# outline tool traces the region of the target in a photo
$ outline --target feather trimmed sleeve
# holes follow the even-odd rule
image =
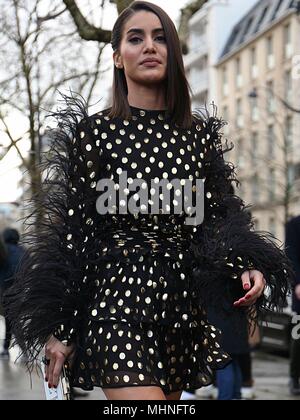
[[[249,308],[249,320],[254,313],[256,317],[267,310],[273,310],[282,306],[290,289],[290,281],[292,274],[292,269],[289,261],[284,251],[276,242],[276,238],[268,232],[254,231],[254,221],[251,216],[250,209],[233,191],[233,183],[240,184],[235,175],[235,167],[224,159],[224,153],[232,149],[226,139],[226,147],[223,149],[221,129],[226,123],[215,116],[210,116],[199,111],[195,113],[198,120],[198,142],[202,159],[202,171],[204,183],[204,222],[198,226],[191,244],[191,249],[195,259],[195,264],[193,269],[194,283],[197,290],[201,292],[201,297],[207,305],[233,312],[241,309],[233,309],[233,302],[245,294],[242,287],[241,276],[243,272],[253,269],[262,272],[267,283],[266,293],[257,302],[255,307]]]
[[[88,116],[86,104],[82,98],[62,94],[66,107],[48,115],[57,119],[57,127],[51,130],[48,137],[50,145],[40,169],[45,178],[42,184],[42,190],[29,201],[30,214],[25,221],[27,228],[24,238],[27,250],[22,260],[15,284],[8,291],[5,298],[5,307],[12,324],[12,328],[17,342],[28,357],[34,359],[40,351],[51,334],[55,335],[60,341],[67,340],[67,344],[77,341],[91,291],[91,282],[93,267],[95,230],[98,226],[96,208],[96,182],[99,178],[102,165],[101,156],[103,152],[97,134],[96,120]]]

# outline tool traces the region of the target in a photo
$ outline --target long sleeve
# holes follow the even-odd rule
[[[70,284],[66,283],[64,293],[65,298],[62,303],[61,312],[65,312],[67,321],[66,323],[62,323],[55,329],[54,334],[58,339],[70,342],[75,341],[75,337],[77,333],[78,325],[77,318],[80,318],[86,304],[85,292],[88,292],[89,269],[88,258],[92,249],[93,239],[95,235],[94,228],[94,221],[93,216],[96,203],[94,194],[98,178],[99,166],[96,164],[97,158],[95,154],[96,146],[93,133],[91,127],[86,120],[82,120],[78,125],[73,140],[73,155],[70,159],[68,173],[68,195],[65,226],[66,230],[62,243],[62,251],[66,257],[66,263],[73,262],[79,275],[73,277]],[[67,303],[70,298],[74,302],[69,308]],[[80,302],[76,305],[77,296],[80,296]],[[76,263],[76,260],[80,263],[79,267]],[[87,293],[86,298],[90,298]]]
[[[97,224],[96,217],[96,185],[99,175],[102,150],[97,136],[98,128],[87,114],[84,100],[63,95],[67,107],[48,115],[57,118],[58,127],[51,130],[49,136],[51,148],[42,164],[40,169],[45,178],[42,184],[42,190],[29,201],[30,215],[24,220],[29,230],[25,235],[23,241],[27,249],[22,259],[15,283],[5,298],[6,311],[12,323],[12,328],[17,342],[30,360],[34,360],[51,334],[62,340],[76,343],[92,288],[89,275],[93,267],[94,250],[93,241]]]
[[[249,316],[253,315],[257,316],[263,311],[279,307],[285,302],[289,287],[292,271],[289,261],[284,252],[275,242],[275,238],[267,232],[253,231],[254,223],[249,209],[240,198],[233,193],[233,182],[238,183],[235,174],[235,167],[224,160],[224,153],[231,149],[226,141],[226,149],[223,150],[222,137],[220,130],[225,123],[214,115],[203,118],[203,114],[198,114],[202,128],[200,141],[203,147],[203,176],[205,188],[204,222],[198,227],[191,246],[196,262],[193,269],[196,288],[202,291],[202,299],[208,304],[234,312],[232,302],[244,295],[241,279],[242,273],[248,270],[255,269],[262,272],[268,285],[266,292],[257,302],[254,308],[249,308]]]

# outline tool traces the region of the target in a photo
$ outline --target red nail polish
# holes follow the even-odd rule
[[[245,299],[249,300],[249,298],[250,300],[252,296],[250,295],[248,295],[248,297],[247,295]]]
[[[45,381],[48,382],[48,378],[46,376]]]

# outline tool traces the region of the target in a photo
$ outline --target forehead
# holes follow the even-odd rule
[[[142,29],[145,31],[147,31],[158,28],[162,28],[162,25],[160,20],[158,16],[155,14],[151,12],[145,11],[140,11],[136,13],[126,22],[126,23],[124,27],[124,33],[126,34],[129,29],[136,28]]]

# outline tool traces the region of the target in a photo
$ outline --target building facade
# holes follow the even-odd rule
[[[184,58],[186,71],[193,93],[193,107],[201,106],[206,103],[216,102],[217,98],[217,71],[215,66],[224,47],[225,43],[229,36],[233,26],[257,0],[250,0],[244,1],[236,0],[209,0],[191,19],[189,23],[189,54]]]
[[[300,2],[288,0],[261,0],[235,25],[216,66],[218,74],[218,99],[220,115],[229,122],[224,133],[234,143],[235,147],[225,158],[236,165],[238,177],[241,182],[239,194],[245,201],[251,205],[258,229],[270,231],[283,242],[284,236],[284,223],[292,216],[300,214],[300,115],[300,109]]]

